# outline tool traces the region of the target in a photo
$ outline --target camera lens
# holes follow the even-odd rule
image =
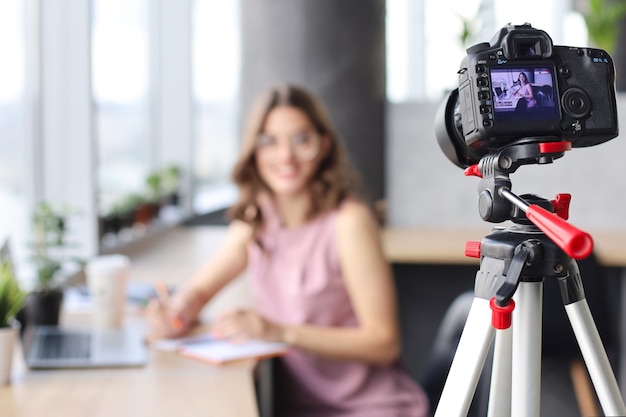
[[[563,94],[562,101],[563,108],[572,118],[582,118],[588,116],[591,110],[591,101],[586,92],[578,88],[570,88]]]

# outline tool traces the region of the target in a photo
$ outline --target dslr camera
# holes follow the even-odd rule
[[[451,161],[462,168],[475,164],[484,156],[512,144],[528,142],[569,141],[574,148],[597,145],[616,137],[618,133],[614,64],[608,53],[600,49],[563,46],[554,46],[549,34],[526,23],[522,25],[508,25],[499,30],[489,43],[480,43],[467,49],[467,56],[463,58],[458,73],[458,87],[449,94],[439,108],[435,121],[436,136],[442,150]]]

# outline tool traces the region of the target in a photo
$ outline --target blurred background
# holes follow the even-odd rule
[[[489,40],[502,25],[527,23],[546,31],[557,45],[604,47],[615,57],[619,85],[624,52],[616,49],[624,27],[624,12],[605,13],[620,1],[528,0],[521,2],[495,0],[1,0],[0,11],[0,239],[10,237],[18,266],[28,262],[34,210],[44,202],[59,211],[73,254],[85,258],[147,236],[173,224],[201,222],[230,205],[237,194],[228,177],[238,149],[240,130],[252,98],[268,85],[284,81],[302,84],[323,98],[347,144],[351,158],[364,177],[363,193],[369,201],[385,208],[384,217],[388,226],[450,228],[482,226],[476,207],[476,181],[469,179],[441,153],[434,136],[433,119],[437,106],[448,91],[456,87],[457,70],[468,46]],[[597,229],[626,229],[626,220],[621,216],[626,186],[621,179],[625,147],[619,139],[588,149],[576,149],[552,165],[524,167],[513,178],[514,192],[533,192],[550,197],[559,192],[573,192],[572,223]],[[139,214],[138,207],[153,206],[147,215]]]

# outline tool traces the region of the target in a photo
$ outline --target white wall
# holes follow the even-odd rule
[[[460,227],[480,227],[485,225],[478,213],[477,205],[478,197],[477,191],[478,177],[464,177],[462,170],[448,160],[439,147],[434,132],[434,118],[438,103],[407,103],[403,104],[387,104],[386,186],[389,226],[454,229]],[[569,222],[585,230],[626,230],[626,181],[624,175],[626,156],[626,141],[620,136],[608,142],[588,148],[574,148],[552,164],[523,166],[510,176],[515,194],[533,193],[552,199],[558,193],[572,193]],[[618,94],[619,123],[622,129],[626,129],[626,94]]]

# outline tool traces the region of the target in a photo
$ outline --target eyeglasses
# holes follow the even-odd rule
[[[291,136],[287,138],[290,149],[298,160],[305,161],[311,161],[318,155],[321,145],[321,136],[315,132],[303,132]],[[278,157],[282,149],[286,144],[284,140],[279,140],[276,136],[264,133],[262,133],[257,136],[255,148],[258,156],[265,158],[274,159]]]

